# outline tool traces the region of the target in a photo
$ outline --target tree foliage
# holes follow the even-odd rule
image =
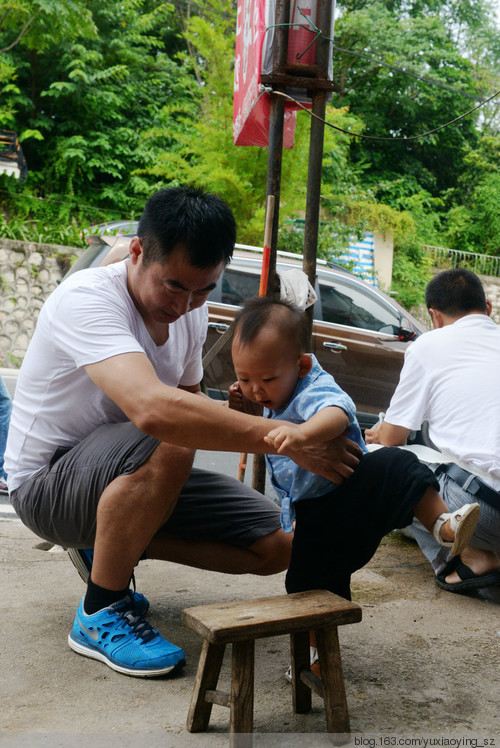
[[[25,140],[24,149],[30,171],[28,191],[37,190],[38,196],[51,201],[64,196],[66,209],[61,209],[61,217],[83,212],[82,205],[90,206],[95,221],[136,214],[156,185],[140,176],[139,170],[153,162],[169,143],[154,144],[145,133],[154,124],[163,105],[173,99],[180,101],[190,96],[186,83],[187,74],[175,56],[181,47],[179,23],[174,5],[146,0],[125,0],[117,5],[91,0],[85,4],[95,30],[94,35],[69,34],[48,50],[32,49],[28,55],[17,47],[22,60],[18,67],[18,86],[23,95],[17,103],[17,128],[22,136],[25,131],[40,133],[41,141]]]
[[[484,223],[485,214],[464,203],[467,193],[462,190],[470,174],[469,158],[471,153],[484,152],[484,140],[488,132],[498,132],[498,99],[487,107],[423,138],[412,140],[389,140],[393,138],[412,137],[435,129],[468,111],[499,89],[500,35],[495,19],[494,3],[430,0],[375,0],[371,1],[347,0],[336,28],[335,44],[359,56],[340,51],[336,56],[335,71],[339,102],[348,103],[350,110],[365,122],[364,135],[388,139],[353,141],[351,152],[353,161],[367,164],[365,176],[377,200],[410,212],[416,222],[420,241],[438,243],[455,238],[458,242],[466,235],[456,227],[457,211],[461,222]],[[486,188],[492,203],[500,198],[492,178]]]
[[[464,170],[459,180],[457,190],[453,191],[448,201],[452,206],[447,213],[445,226],[447,242],[464,250],[500,256],[500,215],[498,209],[500,198],[500,136],[488,136],[483,138],[477,149],[468,149],[464,158]]]
[[[147,196],[160,186],[198,182],[226,198],[237,216],[240,241],[260,244],[263,234],[268,149],[232,145],[232,99],[236,0],[122,0],[118,5],[97,0],[0,0],[0,127],[16,130],[22,141],[30,173],[24,185],[0,175],[0,191],[6,223],[0,230],[23,232],[61,242],[64,231],[78,237],[82,224],[137,216]],[[334,62],[335,95],[327,110],[327,122],[362,138],[326,127],[322,178],[320,250],[324,257],[345,245],[348,236],[374,226],[395,232],[395,282],[402,289],[410,289],[412,271],[416,289],[425,282],[427,268],[418,248],[423,242],[500,254],[500,229],[497,207],[500,200],[500,97],[454,124],[437,130],[500,89],[500,32],[489,0],[344,0],[336,22]],[[280,245],[284,248],[300,247],[302,236],[297,227],[305,212],[310,115],[299,111],[294,149],[283,154]],[[430,130],[437,131],[421,139],[403,140]]]

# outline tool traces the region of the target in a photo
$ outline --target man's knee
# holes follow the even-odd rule
[[[148,460],[143,464],[142,469],[145,471],[150,471],[157,477],[176,482],[179,480],[184,483],[190,474],[193,464],[196,451],[190,448],[173,445],[164,442],[160,442]]]
[[[249,549],[258,557],[258,564],[252,573],[260,575],[269,575],[281,572],[287,569],[289,565],[293,538],[293,533],[284,533],[281,528],[257,540]]]

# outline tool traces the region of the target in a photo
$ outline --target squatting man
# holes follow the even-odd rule
[[[208,319],[206,300],[232,255],[236,233],[234,216],[221,199],[197,189],[175,188],[159,191],[148,200],[125,262],[80,271],[67,278],[45,302],[19,374],[6,453],[6,466],[11,501],[19,517],[33,532],[49,541],[75,550],[89,574],[87,591],[78,608],[68,642],[72,649],[131,676],[156,676],[170,672],[184,663],[184,652],[151,627],[144,617],[149,601],[129,588],[133,568],[141,558],[160,559],[227,573],[269,575],[288,568],[292,538],[280,529],[280,509],[269,499],[225,475],[193,469],[194,449],[277,453],[264,439],[280,422],[228,410],[201,394],[202,350]],[[299,466],[339,483],[354,472],[362,453],[359,446],[342,436],[289,455]]]

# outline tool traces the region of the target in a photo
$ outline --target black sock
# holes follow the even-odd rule
[[[126,596],[128,592],[128,588],[120,591],[116,591],[108,590],[97,585],[89,578],[87,590],[83,605],[84,611],[87,615],[91,615],[121,599]]]

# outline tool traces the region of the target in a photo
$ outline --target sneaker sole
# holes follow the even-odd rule
[[[453,545],[450,551],[450,555],[453,556],[459,555],[463,549],[469,545],[476,529],[480,514],[480,506],[474,506],[469,511],[462,519],[459,524],[456,533]]]
[[[70,548],[66,550],[71,561],[75,567],[83,581],[87,584],[89,579],[90,574],[90,570],[82,559],[77,549]]]
[[[151,677],[159,677],[171,673],[175,670],[181,669],[185,664],[185,659],[181,660],[174,665],[162,668],[152,669],[132,669],[119,665],[108,658],[100,651],[94,650],[75,640],[70,633],[68,636],[68,643],[71,649],[81,655],[98,660],[104,663],[114,670],[127,675],[146,678]]]

